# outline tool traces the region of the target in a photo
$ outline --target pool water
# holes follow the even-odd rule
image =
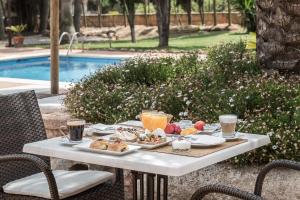
[[[39,57],[20,59],[10,60],[4,61],[0,61],[0,77],[15,78],[27,79],[40,80],[50,80],[50,57],[44,56],[46,57]],[[107,65],[112,64],[116,64],[122,61],[120,58],[102,58],[80,57],[71,57],[61,56],[60,61],[59,80],[62,82],[78,82],[82,78],[93,73],[99,69]]]

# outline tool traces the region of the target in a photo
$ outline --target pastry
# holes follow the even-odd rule
[[[107,150],[111,151],[122,152],[126,150],[127,150],[128,146],[127,144],[121,141],[115,141],[117,142],[109,143],[108,146]]]
[[[198,132],[199,132],[196,128],[192,127],[191,128],[187,128],[182,130],[180,134],[181,135],[185,136],[186,135],[193,135],[197,133]]]
[[[103,150],[107,150],[108,146],[108,142],[104,140],[100,140],[102,139],[98,140],[97,140],[93,142],[90,144],[90,148],[95,149]]]

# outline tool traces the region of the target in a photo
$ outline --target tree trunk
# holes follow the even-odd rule
[[[288,1],[275,0],[271,1],[267,0],[261,0],[257,2],[257,57],[258,61],[263,68],[270,69],[274,69],[282,71],[295,71],[300,73],[300,1]]]
[[[81,19],[82,9],[81,0],[74,0],[74,25],[76,32],[80,32],[81,23]]]
[[[0,40],[3,40],[5,37],[5,32],[4,34],[5,29],[4,25],[3,20],[2,20],[4,15],[3,12],[2,4],[0,4],[0,20],[1,18],[0,23]]]
[[[199,12],[201,23],[201,25],[204,25],[205,22],[204,19],[205,21],[204,16],[204,0],[198,0],[198,6]]]
[[[97,2],[98,6],[97,4],[98,14],[98,26],[101,27],[102,27],[102,0],[97,0],[98,4]]]
[[[213,12],[214,26],[218,25],[217,24],[217,20],[216,7],[216,0],[213,0]]]
[[[231,24],[231,4],[230,0],[227,0],[228,12],[228,26],[231,26],[232,22]]]
[[[143,2],[144,14],[145,22],[146,26],[149,26],[148,19],[147,6],[148,2],[147,1],[149,0],[144,0]]]
[[[75,33],[75,29],[73,21],[72,10],[72,0],[62,0],[61,3],[61,29],[60,27],[61,32],[67,32],[71,34],[73,34]],[[64,38],[63,42],[68,42],[69,38],[65,37]]]
[[[131,32],[131,42],[134,43],[136,42],[135,29],[135,2],[132,0],[125,0],[123,1],[125,10],[127,17]]]
[[[50,0],[41,0],[40,7],[40,21],[39,32],[41,33],[45,33],[47,30],[48,26],[49,12],[50,10],[49,6]]]
[[[186,3],[186,8],[188,21],[188,25],[192,25],[192,5],[190,4],[192,4],[191,0],[187,0]]]
[[[170,7],[171,1],[169,0],[155,0],[156,9],[157,21],[159,37],[159,46],[160,48],[164,48],[168,47],[169,43],[169,35],[170,17],[170,13],[171,5]]]

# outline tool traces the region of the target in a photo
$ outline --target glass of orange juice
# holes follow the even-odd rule
[[[141,114],[141,119],[144,128],[150,130],[148,131],[153,131],[158,128],[165,129],[166,126],[168,122],[168,117],[167,115],[163,113],[159,113],[154,111],[146,111]]]

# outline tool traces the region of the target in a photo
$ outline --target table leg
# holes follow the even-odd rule
[[[134,171],[130,172],[132,173],[132,178],[133,192],[133,200],[137,200],[138,199],[137,194],[137,188],[138,176],[138,172]]]
[[[133,200],[144,200],[144,193],[145,189],[144,180],[144,175],[146,175],[146,200],[154,200],[155,198],[155,183],[156,185],[156,196],[157,200],[161,200],[161,195],[163,200],[167,200],[168,198],[168,176],[152,174],[150,173],[145,173],[134,171],[132,171],[132,175],[133,181],[132,180],[133,186]],[[139,190],[140,194],[138,198],[138,182],[139,184]],[[155,176],[157,176],[156,180]]]
[[[146,174],[147,176],[147,200],[154,200],[154,194],[155,192],[154,190],[155,186],[154,188],[155,180],[155,174]]]
[[[157,175],[157,200],[160,200],[161,198],[161,184],[163,181],[163,200],[167,200],[168,198],[168,176],[161,175]]]

